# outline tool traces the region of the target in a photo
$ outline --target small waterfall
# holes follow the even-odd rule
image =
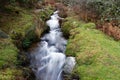
[[[52,18],[45,23],[50,27],[50,29],[49,33],[45,34],[41,39],[41,42],[40,42],[38,47],[33,51],[31,53],[31,67],[34,73],[35,73],[36,79],[37,80],[62,80],[62,74],[63,68],[65,61],[66,57],[65,54],[64,54],[67,42],[62,36],[62,33],[60,28],[59,21],[60,17],[58,15],[58,11],[55,11],[51,17]]]

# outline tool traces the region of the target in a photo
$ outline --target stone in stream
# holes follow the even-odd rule
[[[63,70],[65,74],[69,74],[73,72],[72,71],[76,63],[75,57],[67,57],[65,63]]]

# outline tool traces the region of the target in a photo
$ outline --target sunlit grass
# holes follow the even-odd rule
[[[69,56],[75,56],[77,60],[77,64],[73,72],[73,73],[75,72],[80,76],[81,80],[119,80],[120,78],[120,59],[120,43],[119,41],[115,41],[113,38],[109,37],[100,31],[99,31],[95,29],[95,25],[92,23],[83,23],[79,22],[82,24],[77,27],[73,29],[70,29],[70,40],[69,38],[67,48],[66,50],[66,54]],[[64,25],[63,28],[64,30]]]

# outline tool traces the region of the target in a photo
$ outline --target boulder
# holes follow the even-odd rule
[[[69,74],[72,73],[74,67],[76,63],[75,57],[67,57],[65,63],[63,70],[65,74]]]
[[[0,38],[8,38],[8,35],[4,32],[1,30],[0,31]]]

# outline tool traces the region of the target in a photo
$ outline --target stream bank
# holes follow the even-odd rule
[[[72,17],[67,17],[65,22],[62,25],[62,29],[64,34],[65,32],[65,35],[69,35],[68,43],[66,48],[66,52],[65,52],[67,56],[75,56],[76,58],[77,63],[71,75],[71,76],[68,77],[68,80],[71,78],[69,77],[76,77],[77,79],[78,80],[109,80],[107,79],[115,80],[119,80],[120,75],[119,74],[120,70],[119,67],[120,53],[119,55],[120,47],[120,42],[118,41],[116,41],[112,38],[106,35],[102,32],[96,29],[96,25],[93,23],[87,23],[78,19],[74,16]]]

